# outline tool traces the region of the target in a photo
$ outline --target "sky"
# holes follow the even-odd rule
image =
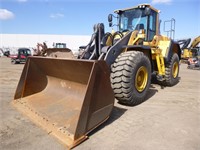
[[[134,0],[0,0],[0,34],[53,34],[76,35],[91,35],[93,31],[93,25],[97,23],[104,23],[106,31],[107,33],[113,29],[108,26],[107,16],[115,10],[117,9],[126,8],[132,7],[142,3],[147,3],[160,10],[160,19],[162,20],[161,27],[161,33],[165,35],[167,34],[163,30],[163,25],[165,20],[169,20],[173,17],[176,21],[175,26],[175,39],[192,38],[200,35],[200,0]]]

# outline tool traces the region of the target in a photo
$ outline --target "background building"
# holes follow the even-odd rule
[[[92,36],[80,35],[58,35],[40,34],[0,34],[0,48],[4,50],[10,50],[10,53],[16,53],[17,48],[23,47],[30,48],[31,50],[34,48],[36,48],[37,43],[41,43],[46,42],[46,43],[48,47],[49,48],[53,47],[53,44],[56,43],[66,43],[67,47],[68,48],[74,51],[78,51],[79,46],[86,45],[88,44],[91,37]]]

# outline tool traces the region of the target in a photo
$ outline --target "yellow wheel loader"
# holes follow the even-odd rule
[[[183,46],[181,47],[182,53],[181,58],[187,62],[188,59],[194,57],[196,57],[198,54],[199,50],[199,46],[198,46],[200,42],[200,36],[197,37],[192,41],[190,46],[188,48],[188,46],[190,43],[191,39],[190,38],[188,39],[184,39],[176,41],[180,44],[179,45]]]
[[[55,58],[59,57],[70,58],[74,58],[74,56],[71,50],[66,47],[66,43],[55,43],[53,44],[53,48],[48,48],[45,42],[41,43],[37,43],[37,47],[34,52],[33,56],[38,56],[51,57],[55,57]]]
[[[87,134],[106,120],[109,116],[113,108],[115,97],[121,103],[127,105],[136,105],[143,102],[149,88],[151,80],[151,74],[156,73],[158,81],[162,84],[168,86],[174,86],[178,81],[179,67],[179,63],[181,52],[179,45],[175,42],[167,37],[163,36],[159,34],[159,11],[147,4],[143,4],[132,8],[116,10],[115,12],[118,17],[118,31],[111,33],[105,33],[103,24],[99,23],[94,26],[94,32],[88,45],[79,47],[83,51],[77,59],[72,59],[57,57],[30,57],[25,65],[16,91],[13,103],[15,107],[26,114],[36,123],[42,126],[50,134],[54,135],[70,148],[75,146],[87,138]],[[108,15],[109,25],[112,26],[112,15]]]

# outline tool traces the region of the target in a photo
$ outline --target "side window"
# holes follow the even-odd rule
[[[150,27],[149,25],[150,30],[155,31],[156,31],[156,13],[152,11],[151,15],[150,16]]]
[[[148,37],[148,41],[151,41],[153,38],[155,34],[156,36],[156,23],[157,15],[155,11],[151,11],[151,13],[149,17],[149,30]]]
[[[124,30],[128,29],[128,18],[127,17],[123,17],[122,21],[124,22],[121,22],[121,28]]]
[[[19,51],[20,55],[24,54],[22,49],[21,51],[20,49],[20,53]]]
[[[152,30],[153,30],[153,18],[151,14],[150,18],[149,22],[150,20],[149,29]]]
[[[29,50],[27,50],[27,54],[30,55],[31,53],[31,51]]]

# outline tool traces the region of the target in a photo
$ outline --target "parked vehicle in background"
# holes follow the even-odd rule
[[[191,57],[193,58],[189,58],[188,61],[188,67],[186,68],[191,69],[200,69],[200,61],[198,57]]]
[[[31,50],[27,48],[19,48],[17,54],[12,55],[8,56],[11,58],[11,63],[14,64],[22,63],[26,62],[26,61],[29,55],[30,57],[31,55]]]
[[[9,57],[10,53],[10,51],[8,50],[4,51],[1,47],[0,50],[0,57],[3,56]],[[1,53],[2,53],[2,54],[1,55]]]

